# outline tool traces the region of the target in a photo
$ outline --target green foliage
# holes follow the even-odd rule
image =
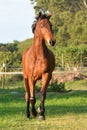
[[[54,47],[50,48],[53,52],[55,56],[56,60],[56,66],[62,66],[62,59],[64,63],[63,65],[66,66],[67,62],[70,66],[78,65],[79,66],[83,64],[83,65],[87,66],[87,60],[86,62],[87,52],[87,46],[86,44],[82,44],[78,45],[77,46],[72,44],[67,46],[62,46],[56,43],[56,45]],[[16,47],[17,49],[16,51],[14,47],[14,51],[13,52],[8,50],[9,51],[1,51],[0,54],[0,59],[3,59],[0,62],[0,67],[2,67],[3,62],[6,63],[7,69],[9,66],[20,67],[22,66],[21,61],[23,52],[32,44],[32,39],[28,40],[18,43]],[[66,45],[66,40],[65,43]],[[13,44],[15,43],[10,43]],[[6,46],[5,48],[7,49]],[[63,60],[62,58],[63,55]]]
[[[19,44],[18,45],[18,50],[20,51],[17,51],[21,54],[28,48],[30,47],[33,41],[31,40],[33,39],[27,39],[23,41]]]
[[[2,66],[3,62],[5,63],[7,68],[10,66],[19,67],[21,67],[22,54],[25,50],[27,48],[31,45],[32,41],[32,39],[27,39],[27,40],[20,42],[15,40],[13,43],[1,44],[0,45],[0,51],[1,49],[0,54],[0,59],[2,59],[0,62],[0,66]]]
[[[62,60],[65,62],[64,63],[64,67],[67,63],[71,66],[75,66],[74,65],[80,66],[83,62],[83,66],[85,63],[85,66],[87,66],[87,62],[83,60],[87,57],[87,45],[83,44],[83,45],[76,46],[74,45],[70,45],[66,47],[60,47],[56,46],[51,50],[54,52],[56,60],[56,65],[58,66],[62,66]],[[62,54],[63,56],[63,60],[62,58]]]
[[[13,44],[6,44],[6,47],[8,51],[13,52],[18,50],[17,44],[15,43]]]
[[[1,68],[4,62],[6,64],[9,63],[11,58],[13,58],[11,56],[11,52],[7,51],[8,52],[4,52],[0,51],[0,59],[2,59],[0,62],[0,66]]]
[[[55,80],[54,82],[53,80],[49,86],[48,91],[55,92],[65,92],[66,91],[65,88],[65,83],[61,83],[57,84],[59,83]]]

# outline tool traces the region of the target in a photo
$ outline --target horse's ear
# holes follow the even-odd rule
[[[40,10],[39,15],[38,17],[41,18],[42,16],[42,12]]]

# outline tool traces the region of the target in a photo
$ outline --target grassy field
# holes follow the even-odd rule
[[[74,81],[68,82],[65,85],[67,90],[73,89],[69,92],[67,91],[64,93],[55,93],[51,92],[47,93],[47,98],[45,103],[46,109],[46,120],[44,121],[40,121],[38,117],[34,118],[32,116],[30,120],[26,118],[25,113],[25,107],[26,107],[24,95],[24,91],[23,87],[19,87],[22,85],[18,84],[19,86],[18,88],[18,86],[14,88],[12,87],[8,89],[7,88],[3,89],[0,86],[0,130],[87,130],[87,81],[85,80]],[[40,102],[39,98],[39,94],[37,92],[36,96],[37,100],[36,107],[37,109]]]

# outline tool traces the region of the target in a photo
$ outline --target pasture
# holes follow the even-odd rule
[[[67,91],[63,93],[49,92],[47,94],[47,98],[45,103],[46,109],[46,120],[44,121],[40,121],[38,117],[34,118],[32,116],[30,120],[26,118],[25,113],[26,104],[25,99],[25,94],[23,86],[23,83],[14,83],[14,85],[16,87],[11,87],[13,84],[10,84],[9,88],[8,87],[3,89],[2,89],[0,85],[0,130],[87,130],[87,80],[77,80],[79,81],[74,81],[66,82],[66,84],[65,85],[67,90],[73,89],[71,90],[73,91]],[[39,93],[36,93],[37,103],[36,102],[36,107],[37,109],[40,102],[39,97]]]

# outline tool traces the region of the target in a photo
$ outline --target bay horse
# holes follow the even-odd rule
[[[39,14],[36,19],[36,23],[35,21],[32,27],[32,30],[34,34],[33,43],[30,48],[29,48],[23,53],[22,58],[23,69],[24,81],[24,85],[26,93],[26,95],[25,95],[27,107],[26,108],[26,115],[29,119],[30,117],[30,102],[31,104],[31,112],[34,117],[38,116],[37,115],[37,111],[35,109],[36,98],[35,97],[35,82],[36,84],[37,80],[42,79],[42,86],[40,90],[40,101],[41,101],[40,105],[38,109],[39,117],[42,120],[46,119],[45,118],[45,108],[44,103],[46,96],[46,90],[50,80],[52,76],[52,71],[54,70],[55,64],[55,59],[53,54],[47,47],[45,43],[46,41],[50,46],[54,46],[55,42],[56,42],[53,36],[52,29],[52,25],[50,21],[49,20],[51,16],[50,14],[46,14],[46,13],[39,12]]]

